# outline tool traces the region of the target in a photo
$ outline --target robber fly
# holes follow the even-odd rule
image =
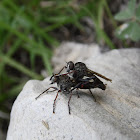
[[[54,89],[50,92],[54,91],[58,91],[56,96],[54,100],[53,107],[53,113],[55,113],[55,106],[56,100],[58,96],[58,93],[63,92],[63,93],[67,93],[69,94],[70,92],[70,95],[68,103],[69,115],[70,113],[70,102],[72,95],[72,91],[75,89],[89,89],[90,92],[94,99],[95,99],[90,89],[96,88],[100,88],[100,89],[104,90],[106,89],[106,85],[95,76],[89,77],[91,78],[83,79],[82,79],[78,81],[72,80],[67,74],[67,73],[65,74],[60,74],[62,75],[57,74],[53,74],[50,79],[51,80],[51,84],[57,83],[58,88],[54,87],[50,87],[39,95],[39,96],[36,97],[36,99],[40,97],[44,93],[49,91],[49,89]]]
[[[67,64],[67,66],[65,66],[61,69],[59,73],[61,73],[64,68],[66,68],[67,73],[68,71],[68,76],[73,79],[78,80],[82,79],[84,76],[91,77],[96,75],[106,80],[111,82],[112,80],[98,73],[87,68],[87,67],[84,63],[80,62],[75,63],[75,64],[71,61],[70,60]]]

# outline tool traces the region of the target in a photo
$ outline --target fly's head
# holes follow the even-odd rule
[[[66,71],[69,72],[74,70],[75,68],[75,66],[73,62],[72,61],[68,61],[70,62],[67,62]]]
[[[57,82],[58,82],[59,78],[59,75],[55,74],[53,74],[50,79],[51,83],[49,84],[53,84]]]
[[[67,75],[72,79],[73,79],[73,76],[75,68],[75,64],[71,61],[67,62],[67,65],[65,66],[67,73],[68,71]]]

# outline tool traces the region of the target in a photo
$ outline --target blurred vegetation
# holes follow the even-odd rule
[[[128,2],[128,6],[125,8],[126,9],[122,11],[117,14],[116,13],[115,19],[119,21],[122,21],[123,23],[116,31],[116,36],[121,39],[123,40],[128,39],[132,39],[130,40],[136,41],[140,40],[140,5],[139,3],[136,7],[136,0],[131,0]]]
[[[116,15],[116,19],[120,21],[118,23],[114,18],[114,12],[112,15],[111,6],[111,1],[101,0],[49,0],[51,1],[33,0],[28,1],[26,0],[22,1],[16,0],[1,0],[0,3],[0,122],[4,122],[5,126],[5,120],[9,120],[9,113],[14,100],[21,90],[26,81],[30,79],[43,79],[43,75],[41,73],[42,70],[46,70],[49,76],[52,72],[52,66],[50,62],[51,58],[53,54],[53,48],[59,45],[60,41],[67,40],[78,41],[70,38],[76,38],[76,35],[80,35],[87,36],[84,38],[89,38],[87,31],[86,32],[87,26],[95,35],[93,41],[98,43],[102,46],[107,46],[111,49],[120,48],[124,46],[130,47],[129,46],[139,40],[139,34],[134,29],[135,37],[129,35],[129,41],[127,40],[128,38],[124,38],[124,34],[131,32],[130,25],[127,31],[123,31],[119,37],[122,41],[116,38],[114,34],[115,29],[120,30],[116,28],[123,23],[123,21],[129,22],[127,19],[127,11],[124,16],[120,13]],[[140,12],[140,4],[135,13],[134,4],[137,1],[133,0],[131,1],[133,2],[128,4],[128,12],[131,8],[130,14],[131,13],[128,19],[135,19],[135,21],[131,20],[129,24],[137,24],[137,28],[139,26]],[[94,25],[91,27],[83,22],[83,18],[87,18]],[[0,124],[0,129],[2,126]],[[136,38],[137,34],[138,38]]]

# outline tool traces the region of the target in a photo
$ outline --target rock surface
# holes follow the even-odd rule
[[[54,93],[51,92],[44,95],[37,100],[34,99],[43,91],[49,87],[49,78],[47,78],[43,81],[32,80],[27,82],[23,89],[17,98],[13,106],[11,114],[11,118],[9,127],[8,131],[7,140],[63,140],[109,140],[136,140],[140,139],[140,49],[127,49],[113,50],[108,52],[102,53],[97,45],[90,45],[87,49],[87,46],[81,44],[67,43],[63,46],[67,47],[67,45],[71,46],[72,50],[67,55],[63,57],[63,61],[67,61],[72,60],[79,61],[79,59],[87,64],[89,68],[100,73],[113,80],[112,83],[103,80],[107,85],[107,89],[104,91],[97,89],[92,90],[97,101],[98,102],[94,102],[92,96],[89,94],[85,94],[89,92],[80,90],[80,98],[73,94],[70,105],[71,107],[71,115],[68,114],[68,110],[67,103],[70,96],[60,93],[59,95],[56,104],[55,114],[52,113],[53,107],[53,101],[56,95],[56,92]],[[62,61],[55,61],[56,58],[54,57],[53,61],[58,65],[62,63]],[[72,53],[78,51],[77,55]],[[80,53],[81,50],[84,51],[84,53]],[[63,48],[61,46],[60,50]],[[42,123],[45,122],[45,125]]]

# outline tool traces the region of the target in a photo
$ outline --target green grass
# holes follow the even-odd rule
[[[41,0],[34,0],[21,2],[18,0],[1,0],[0,3],[0,111],[7,112],[7,106],[5,105],[9,99],[14,99],[18,95],[26,81],[30,79],[43,79],[43,77],[40,73],[36,71],[36,59],[39,58],[41,62],[43,62],[44,67],[48,74],[52,74],[52,67],[50,61],[53,54],[52,48],[59,45],[59,40],[51,34],[63,26],[72,25],[79,29],[80,31],[84,31],[84,27],[81,23],[81,19],[86,16],[92,19],[94,23],[96,32],[96,38],[99,43],[103,41],[112,49],[116,48],[113,43],[104,30],[102,26],[103,22],[103,16],[105,10],[110,19],[115,27],[116,24],[110,11],[107,2],[103,0],[89,0],[86,2],[81,4],[77,4],[74,0],[56,0],[46,1],[50,3],[42,8],[40,4]],[[21,53],[21,51],[25,51],[28,56],[28,61],[30,66],[27,66],[16,58],[16,54]],[[9,70],[13,69],[19,73],[24,76],[17,77],[15,73],[13,76]]]

